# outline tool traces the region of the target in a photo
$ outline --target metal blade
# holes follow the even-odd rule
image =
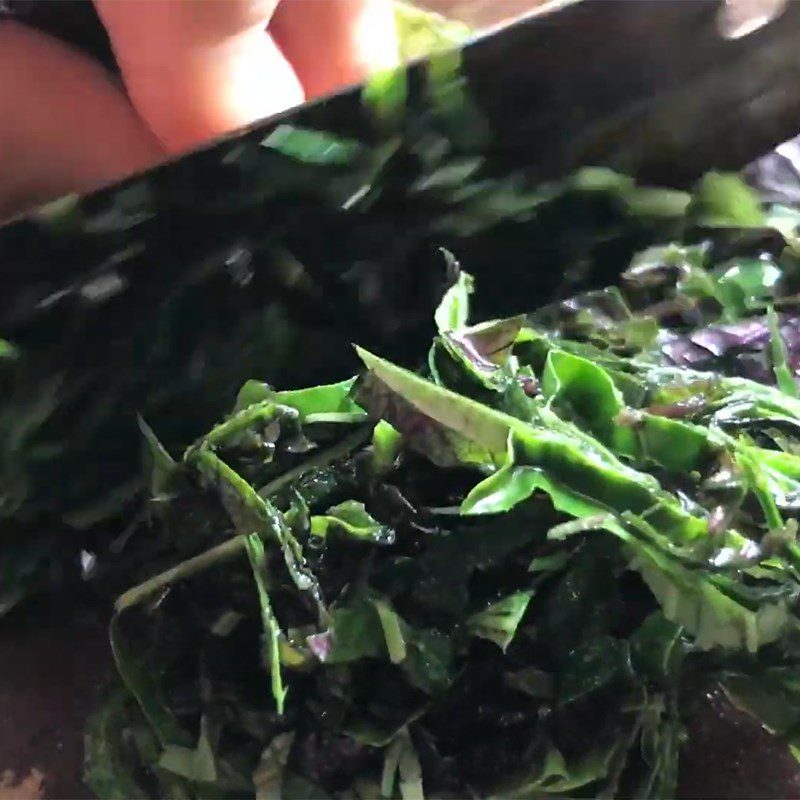
[[[726,3],[721,0],[584,0],[580,2],[556,2],[478,38],[463,48],[464,72],[471,91],[490,124],[495,138],[494,149],[502,151],[515,168],[524,163],[537,168],[544,178],[556,177],[584,164],[604,164],[645,179],[673,184],[686,183],[712,167],[738,168],[800,131],[800,66],[794,56],[800,31],[800,6],[789,1],[775,18],[745,36],[727,38],[720,30]],[[82,0],[5,0],[7,12],[88,52],[113,69],[113,53],[91,4]],[[360,92],[356,87],[320,104],[310,118],[322,127],[353,114]],[[282,120],[307,120],[307,108],[284,114]],[[751,0],[738,5],[759,12],[765,0]],[[264,131],[274,124],[274,119],[255,126]],[[412,73],[426,69],[424,63],[412,68]]]

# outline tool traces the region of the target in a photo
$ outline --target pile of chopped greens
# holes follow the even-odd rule
[[[435,314],[437,335],[416,373],[359,348],[363,372],[339,383],[285,391],[254,380],[243,385],[231,414],[174,460],[142,419],[151,462],[149,518],[130,536],[124,556],[141,581],[119,597],[110,635],[121,682],[90,724],[86,778],[99,797],[239,798],[674,797],[686,719],[716,685],[789,745],[800,748],[800,548],[796,538],[800,496],[800,442],[797,215],[782,207],[762,208],[755,194],[730,175],[709,175],[684,205],[684,238],[639,252],[617,286],[529,312],[519,296],[520,316],[477,322],[469,314],[480,288],[446,251],[451,282]]]
[[[393,4],[395,21],[402,59],[408,61],[426,56],[441,49],[449,48],[461,43],[468,38],[471,32],[468,26],[457,20],[452,20],[430,11],[419,9],[412,5],[401,0],[396,0]]]
[[[108,192],[108,198],[68,196],[0,232],[0,260],[6,265],[7,283],[0,325],[0,617],[30,594],[69,580],[82,532],[111,527],[138,502],[142,489],[136,411],[159,423],[162,436],[171,444],[171,431],[183,445],[223,412],[229,393],[254,371],[291,375],[294,347],[311,348],[320,364],[303,363],[303,370],[343,367],[328,350],[349,355],[334,337],[307,278],[284,238],[296,226],[307,241],[307,224],[326,225],[325,212],[342,213],[342,192],[349,194],[388,157],[381,146],[373,153],[362,143],[285,125],[249,149],[240,141],[223,161],[223,170],[240,169],[246,178],[211,180],[214,223],[204,222],[195,191],[187,189],[190,236],[182,239],[175,222],[181,193],[166,187],[157,171]],[[393,3],[402,60],[407,61],[459,44],[471,34],[468,26],[402,2]],[[61,10],[72,34],[87,34],[83,46],[106,36],[86,5]],[[387,99],[376,88],[402,104],[396,90],[404,70],[378,77],[368,99],[386,112]],[[32,22],[51,4],[12,4],[4,12]],[[323,199],[314,215],[309,207],[293,212],[305,182]],[[240,231],[248,203],[256,209],[250,233]],[[275,194],[275,208],[263,220],[265,198]],[[33,228],[31,239],[20,245],[19,228]],[[158,270],[142,267],[143,253],[158,263]],[[152,299],[141,306],[129,297],[140,292]],[[159,216],[170,221],[168,235],[159,231]],[[144,273],[148,284],[132,288]],[[231,197],[223,197],[226,185],[234,187]],[[208,320],[198,332],[196,318]],[[193,178],[204,171],[191,168]]]

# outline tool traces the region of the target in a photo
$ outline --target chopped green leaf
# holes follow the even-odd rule
[[[17,348],[12,344],[4,339],[0,339],[0,359],[12,360],[17,358],[19,354]]]
[[[287,762],[294,739],[294,733],[283,733],[277,735],[267,746],[262,753],[257,766],[253,774],[253,785],[255,792],[255,800],[281,800],[283,796],[283,787]]]
[[[282,124],[277,127],[261,142],[262,146],[303,162],[316,165],[346,165],[352,163],[363,149],[357,142],[345,140],[308,129],[304,129]]]
[[[792,397],[799,398],[797,382],[788,365],[787,349],[781,333],[779,319],[773,308],[771,306],[768,312],[771,336],[771,349],[773,370],[780,390]]]
[[[763,225],[765,220],[760,199],[755,191],[746,185],[738,175],[712,172],[704,176],[694,194],[688,210],[689,216],[701,224],[709,226],[756,226]]]
[[[710,175],[693,196],[649,190],[607,169],[591,169],[552,187],[496,187],[478,136],[446,137],[441,131],[467,125],[472,113],[458,66],[450,55],[427,69],[435,126],[419,142],[401,114],[411,114],[416,86],[376,82],[363,96],[387,134],[402,129],[416,144],[395,170],[392,153],[405,147],[403,136],[388,141],[364,175],[359,169],[370,148],[301,132],[277,144],[301,172],[323,163],[327,181],[347,172],[349,194],[337,191],[336,219],[385,205],[383,172],[399,182],[416,161],[427,165],[410,190],[428,225],[424,246],[440,234],[470,257],[469,235],[480,230],[486,253],[535,226],[556,257],[568,238],[571,257],[551,264],[577,281],[601,259],[617,275],[623,231],[633,224],[636,242],[666,242],[636,255],[616,287],[596,289],[531,312],[541,281],[501,282],[476,298],[474,280],[446,253],[447,290],[433,317],[438,331],[428,352],[403,353],[418,373],[358,348],[365,370],[355,379],[283,391],[252,380],[240,390],[235,410],[174,460],[143,422],[142,432],[153,470],[145,534],[133,537],[129,559],[137,584],[119,599],[111,639],[127,694],[90,732],[91,780],[101,796],[306,798],[539,797],[675,797],[686,721],[716,683],[742,709],[800,749],[800,691],[796,647],[800,577],[796,513],[800,494],[800,404],[791,373],[799,358],[797,230],[765,231],[760,205],[736,179]],[[14,465],[50,455],[26,449],[50,417],[60,390],[57,386],[37,409],[15,421],[6,460],[19,497],[27,490]],[[354,251],[348,275],[367,296],[375,288]],[[293,298],[317,302],[311,281],[289,282]],[[506,316],[472,324],[469,315],[483,306]],[[394,337],[369,336],[387,348],[405,343],[405,326]],[[287,169],[287,159],[258,151],[271,164]],[[566,211],[581,223],[558,227]],[[446,198],[447,220],[433,209]]]
[[[401,621],[394,610],[384,601],[374,599],[373,604],[377,612],[383,632],[389,657],[392,663],[400,663],[405,660],[407,653],[407,646],[402,630]]]
[[[217,778],[217,770],[214,757],[214,749],[209,737],[208,722],[207,717],[202,717],[200,725],[200,738],[195,748],[189,748],[176,745],[169,745],[165,747],[158,761],[159,767],[194,783],[213,783]]]
[[[329,530],[337,530],[352,538],[381,543],[391,543],[393,539],[393,534],[391,530],[377,522],[366,510],[364,504],[356,501],[349,500],[327,510],[325,515],[311,517],[310,523],[312,536],[327,537]]]
[[[257,533],[252,533],[246,539],[246,546],[252,569],[260,606],[264,634],[264,656],[270,672],[272,693],[278,713],[284,714],[285,701],[288,690],[284,685],[281,672],[280,649],[281,631],[271,606],[268,590],[267,565],[264,545]]]
[[[469,298],[474,290],[474,280],[471,275],[463,271],[458,274],[456,282],[448,289],[435,313],[435,320],[440,333],[460,330],[466,326],[469,320]],[[452,261],[452,256],[447,255]]]
[[[468,621],[468,628],[475,635],[493,641],[505,652],[516,634],[518,626],[528,607],[533,593],[528,591],[515,593],[490,605],[486,609],[471,616]]]

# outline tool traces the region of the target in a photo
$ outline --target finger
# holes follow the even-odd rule
[[[11,21],[1,21],[0,26],[0,75],[14,77],[0,82],[0,217],[8,216],[30,206],[72,191],[83,192],[146,167],[163,156],[157,142],[135,113],[121,90],[98,65],[55,39]]]
[[[171,152],[177,152],[302,102],[303,90],[287,60],[265,30],[275,8],[275,0],[97,0],[96,5],[108,32],[130,96],[137,110],[163,145]]]
[[[400,61],[391,0],[285,0],[278,7],[270,29],[283,52],[295,69],[308,96],[318,96],[348,85],[362,82],[370,73],[395,66]]]

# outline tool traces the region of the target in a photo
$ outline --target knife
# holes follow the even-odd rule
[[[0,386],[0,515],[29,523],[52,519],[87,528],[116,514],[140,489],[138,413],[175,452],[230,408],[240,383],[254,377],[280,386],[339,378],[355,368],[351,341],[406,364],[414,361],[429,337],[431,312],[450,275],[440,248],[451,250],[480,281],[486,313],[505,313],[543,304],[569,289],[611,282],[639,242],[609,235],[608,207],[573,205],[569,225],[534,213],[558,181],[582,165],[607,166],[645,180],[685,187],[708,168],[737,168],[794,134],[800,125],[800,4],[788,4],[781,16],[745,37],[727,38],[720,33],[721,3],[698,0],[646,3],[635,0],[585,0],[526,17],[472,40],[459,52],[445,53],[263,122],[112,187],[83,197],[64,198],[0,228]],[[44,3],[29,20],[58,35],[57,3]]]

